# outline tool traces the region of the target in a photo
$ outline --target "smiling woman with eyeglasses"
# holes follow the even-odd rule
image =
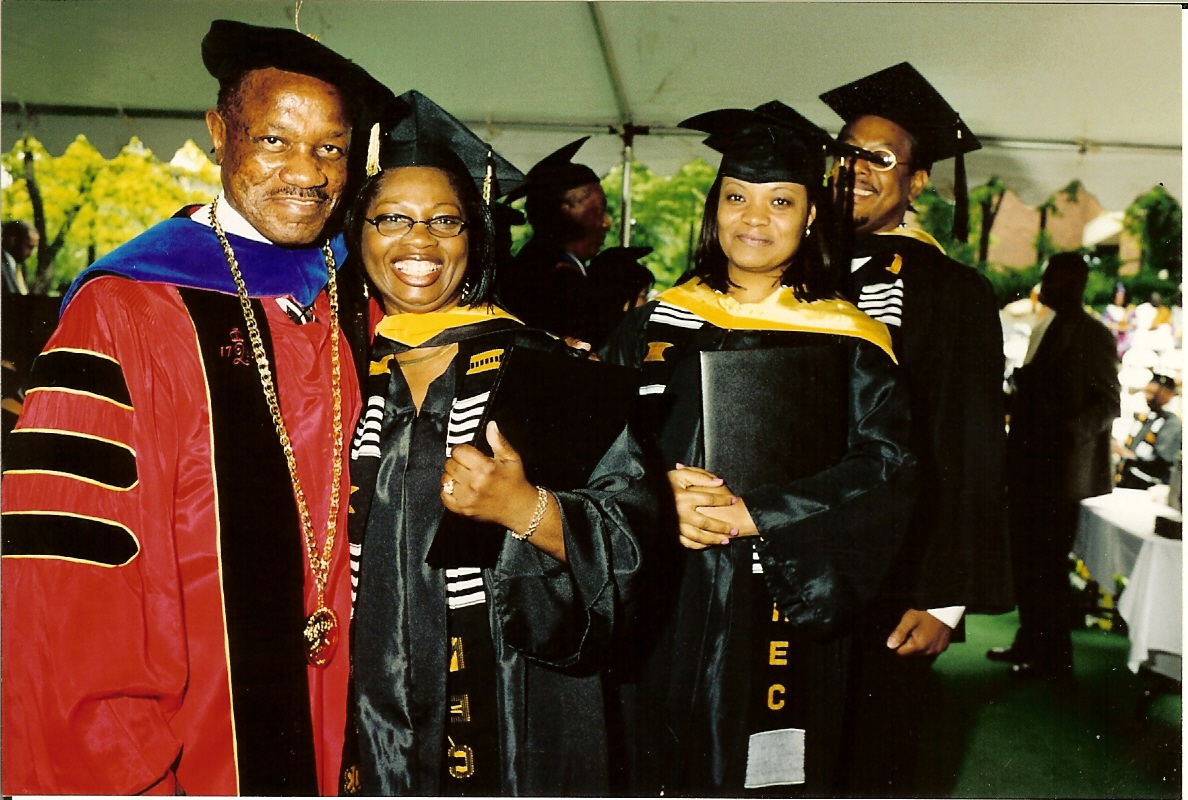
[[[436,238],[451,238],[459,235],[465,230],[466,222],[460,218],[449,216],[436,216],[427,220],[418,220],[399,214],[381,214],[374,218],[365,218],[365,221],[375,226],[380,235],[391,238],[398,238],[407,235],[418,224],[423,224]]]
[[[458,306],[466,294],[467,305],[488,302],[490,285],[464,284],[470,262],[471,239],[481,248],[490,237],[480,200],[472,187],[469,195],[458,178],[439,168],[413,165],[383,171],[368,184],[358,206],[366,210],[356,228],[364,267],[387,314],[445,311]],[[479,219],[481,223],[468,233],[467,215]],[[481,283],[481,259],[477,277]]]
[[[648,526],[653,508],[633,442],[624,427],[583,486],[573,492],[529,482],[519,454],[494,424],[478,428],[504,353],[516,348],[569,351],[557,338],[527,327],[494,304],[494,224],[480,187],[514,184],[524,177],[455,120],[418,93],[404,95],[416,112],[383,133],[369,176],[348,219],[348,244],[376,302],[364,415],[357,426],[350,459],[352,576],[357,580],[352,638],[354,700],[341,788],[344,793],[414,795],[608,794],[607,746],[598,663],[605,655],[640,556],[631,528]],[[456,555],[483,540],[494,544],[490,560]],[[453,515],[494,525],[465,527],[459,543]],[[453,534],[457,546],[438,559],[442,533]],[[491,458],[469,444],[487,439]]]

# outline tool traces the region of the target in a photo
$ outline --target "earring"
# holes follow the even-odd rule
[[[811,224],[806,226],[805,232],[804,234],[807,238],[811,233]]]

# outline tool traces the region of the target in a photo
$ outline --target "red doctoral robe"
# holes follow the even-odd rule
[[[346,710],[351,593],[346,523],[350,494],[346,468],[341,479],[341,504],[325,599],[340,621],[341,640],[335,658],[325,670],[306,666],[303,659],[282,658],[270,642],[277,626],[258,622],[254,602],[231,596],[232,582],[269,598],[282,563],[290,566],[293,608],[298,616],[316,609],[317,594],[299,525],[268,533],[274,543],[246,560],[219,505],[231,494],[224,483],[232,465],[250,477],[260,449],[239,439],[220,453],[213,419],[235,419],[252,383],[260,403],[263,396],[241,315],[213,352],[237,366],[242,394],[222,402],[207,376],[214,358],[200,349],[194,318],[175,286],[98,276],[73,296],[41,360],[45,386],[36,376],[16,432],[10,437],[3,488],[3,794],[184,792],[202,795],[336,793]],[[330,352],[325,291],[316,298],[315,321],[299,326],[270,297],[261,299],[271,340],[273,374],[321,551],[329,508],[331,447]],[[304,718],[302,733],[274,733],[271,714],[240,704],[274,689],[266,679],[244,687],[239,666],[243,657],[254,659],[257,672],[288,669],[290,703],[278,702],[273,710]],[[304,749],[303,784],[272,784],[246,778],[247,761],[276,761],[258,751],[280,737],[279,752]],[[361,404],[345,338],[341,342],[344,428],[348,435]],[[251,530],[267,529],[272,518],[296,518],[281,500],[252,503],[247,492]],[[19,458],[11,442],[21,436],[35,458]],[[271,422],[255,427],[280,453]],[[304,565],[304,610],[298,601],[300,564]],[[281,460],[280,495],[289,482]]]

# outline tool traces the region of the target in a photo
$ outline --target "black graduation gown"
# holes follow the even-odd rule
[[[1020,626],[1013,644],[1040,667],[1067,668],[1073,663],[1070,622],[1073,618],[1067,582],[1067,556],[1075,537],[1081,499],[1111,492],[1110,454],[1112,421],[1120,414],[1120,387],[1117,374],[1116,343],[1107,328],[1079,307],[1055,313],[1030,362],[1013,372],[1014,391],[1007,454],[1011,546],[1018,601]]]
[[[357,484],[374,481],[374,501],[367,486],[354,495],[353,511],[367,522],[352,529],[352,557],[359,565],[353,644],[360,778],[356,785],[363,794],[438,795],[452,788],[443,784],[447,718],[459,698],[447,696],[447,667],[452,655],[447,624],[447,598],[461,594],[455,577],[424,562],[443,512],[439,492],[448,432],[457,432],[458,419],[450,420],[453,400],[473,395],[472,355],[482,359],[515,343],[547,348],[558,342],[505,317],[448,329],[422,343],[426,346],[459,342],[453,366],[431,384],[419,414],[415,413],[407,383],[397,366],[388,371],[373,362],[372,388],[354,441],[352,469]],[[507,536],[495,567],[481,571],[489,625],[499,753],[476,752],[475,772],[498,764],[497,793],[512,795],[607,793],[605,729],[599,663],[640,564],[639,549],[630,528],[650,525],[653,505],[635,443],[626,429],[598,465],[584,490],[553,492],[563,516],[568,563],[563,565],[531,545]],[[407,349],[377,335],[372,358]],[[491,369],[478,377],[493,380]]]
[[[912,521],[887,580],[868,610],[869,647],[880,648],[908,608],[925,609],[964,605],[969,613],[1003,613],[1013,606],[1006,534],[1004,472],[1006,441],[1002,390],[1003,368],[1002,334],[997,305],[990,283],[976,271],[948,258],[938,245],[906,235],[878,235],[859,238],[855,254],[872,258],[851,276],[851,299],[864,311],[887,322],[911,404],[912,446],[919,463],[920,492]]]
[[[500,302],[528,325],[562,336],[576,337],[585,341],[601,340],[606,331],[600,325],[605,298],[594,282],[579,269],[573,257],[557,242],[534,237],[523,246],[500,279]]]
[[[639,425],[658,477],[676,463],[703,466],[699,352],[766,347],[828,346],[844,364],[848,383],[834,388],[838,402],[848,404],[848,451],[840,463],[815,475],[783,485],[767,485],[741,494],[762,536],[695,552],[679,547],[672,509],[649,543],[643,602],[636,610],[640,641],[658,644],[635,654],[640,663],[622,665],[620,673],[628,731],[636,737],[629,753],[629,792],[646,794],[743,795],[750,733],[784,724],[806,729],[806,784],[770,787],[778,795],[822,793],[835,783],[848,643],[844,636],[850,618],[880,583],[914,499],[914,462],[905,445],[908,434],[907,401],[895,384],[893,359],[871,339],[853,335],[841,321],[859,317],[889,345],[883,326],[866,319],[845,302],[798,304],[784,288],[785,311],[802,306],[838,318],[837,331],[801,329],[752,317],[742,322],[714,312],[713,322],[677,304],[688,283],[631,313],[604,348],[604,358],[644,369]],[[769,642],[772,599],[785,619],[788,665],[779,676],[781,694],[773,694],[772,673],[761,663]],[[765,701],[786,708],[786,716],[766,718]]]

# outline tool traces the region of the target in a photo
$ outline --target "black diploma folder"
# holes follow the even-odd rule
[[[595,468],[625,426],[638,389],[638,375],[633,369],[554,352],[515,346],[505,355],[471,445],[490,457],[485,425],[492,420],[523,460],[528,482],[552,490],[569,490],[584,487]],[[503,528],[446,512],[425,560],[432,567],[493,567],[503,543]]]
[[[724,479],[733,492],[742,493],[760,486],[785,483],[817,473],[839,462],[847,450],[849,398],[845,350],[841,345],[808,346],[701,353],[702,413],[706,469]]]

